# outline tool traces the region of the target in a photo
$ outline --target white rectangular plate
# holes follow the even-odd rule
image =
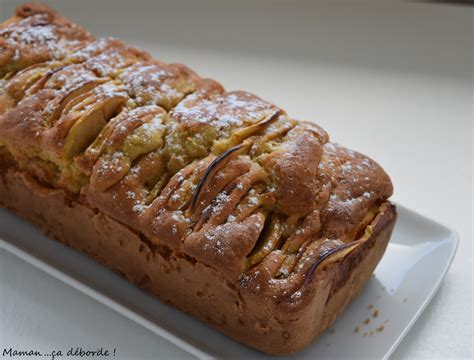
[[[399,218],[386,253],[363,292],[348,308],[332,327],[305,350],[294,355],[293,359],[378,358],[387,358],[397,346],[426,307],[440,285],[456,252],[458,241],[457,234],[448,228],[398,205]],[[119,276],[80,253],[42,235],[35,227],[6,210],[0,208],[0,247],[90,296],[189,352],[201,358],[246,358],[261,359],[269,357],[237,343],[187,315],[159,301],[133,286]]]

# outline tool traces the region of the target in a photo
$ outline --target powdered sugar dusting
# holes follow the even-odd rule
[[[36,21],[40,24],[32,24],[31,18],[25,18],[18,22],[6,26],[0,30],[0,37],[5,39],[8,47],[14,51],[14,55],[12,60],[16,61],[20,59],[21,53],[27,46],[30,50],[38,48],[42,50],[45,46],[53,58],[60,58],[64,56],[65,52],[65,46],[61,46],[59,38],[54,26],[47,23],[47,18],[43,15],[36,15],[35,20],[45,19],[42,21]],[[67,46],[70,47],[76,46],[77,42],[69,39]]]
[[[175,77],[175,75],[166,69],[155,65],[148,65],[136,64],[126,69],[120,76],[120,78],[127,86],[131,96],[134,97],[135,101],[140,105],[149,104],[156,104],[165,99],[170,99],[181,98],[182,94],[167,82]]]
[[[0,30],[0,36],[7,38],[7,43],[12,46],[21,44],[24,45],[43,45],[49,42],[57,41],[58,37],[54,30],[53,26],[49,25],[33,26],[29,25],[28,19],[24,19],[18,23]]]
[[[219,130],[230,128],[242,127],[246,123],[253,123],[261,120],[270,115],[274,107],[270,104],[258,98],[247,93],[239,94],[231,93],[227,93],[211,99],[202,99],[198,100],[195,96],[189,96],[186,100],[179,103],[172,113],[173,117],[184,123],[196,123],[209,124]]]
[[[224,247],[225,243],[218,236],[214,231],[213,229],[210,230],[205,232],[204,236],[206,241],[202,246],[204,251],[208,252],[211,251],[215,254],[218,255],[222,255],[224,252]]]
[[[132,211],[137,214],[141,214],[144,210],[145,209],[145,205],[141,203],[138,202],[133,206]]]

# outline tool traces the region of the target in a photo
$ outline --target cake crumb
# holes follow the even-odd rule
[[[373,307],[372,303],[371,305],[370,303],[367,308],[370,309],[374,308]]]
[[[366,332],[364,332],[364,336],[367,336],[369,334]]]
[[[376,308],[376,311],[375,309],[372,316],[374,317],[372,318],[377,318],[379,314],[379,312]]]
[[[360,327],[361,326],[357,325],[354,330],[355,333],[359,333]]]
[[[376,332],[379,333],[383,331],[384,329],[384,325],[382,325],[376,328]]]
[[[364,324],[368,325],[370,322],[370,318],[367,318],[364,322]]]

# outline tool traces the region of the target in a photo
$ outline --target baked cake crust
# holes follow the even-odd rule
[[[339,316],[354,297],[360,293],[386,249],[396,218],[395,207],[387,202],[382,205],[377,216],[371,223],[371,233],[365,236],[361,245],[347,256],[321,264],[304,287],[286,294],[284,300],[273,298],[267,289],[262,293],[253,288],[242,287],[227,281],[220,272],[180,252],[176,252],[165,246],[151,251],[148,240],[127,226],[102,213],[97,213],[88,207],[68,199],[63,190],[55,190],[43,187],[33,179],[23,173],[11,169],[2,173],[0,184],[0,205],[12,210],[38,226],[47,235],[87,254],[106,266],[122,275],[131,282],[156,296],[161,300],[178,308],[209,324],[229,336],[247,345],[271,354],[287,354],[300,350],[309,344]],[[258,280],[262,287],[266,284],[264,278]]]
[[[331,142],[326,132],[313,123],[291,119],[283,110],[245,91],[226,92],[216,81],[202,78],[182,64],[166,64],[115,39],[98,39],[47,7],[27,4],[20,7],[15,16],[0,26],[0,203],[30,220],[52,237],[88,254],[149,292],[206,322],[245,344],[269,353],[282,354],[296,351],[307,345],[336,318],[360,291],[385,251],[396,217],[395,207],[387,201],[393,191],[390,179],[376,161]]]

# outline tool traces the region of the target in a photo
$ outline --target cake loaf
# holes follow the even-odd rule
[[[314,123],[294,120],[282,109],[245,91],[225,91],[218,82],[200,77],[184,65],[164,63],[141,51],[110,38],[97,38],[45,6],[27,4],[18,8],[15,15],[0,26],[0,205],[14,211],[35,224],[49,236],[85,253],[160,299],[207,323],[243,344],[271,354],[286,354],[300,350],[331,324],[361,290],[384,253],[396,220],[395,207],[388,200],[392,193],[392,183],[384,170],[370,158],[329,141],[327,133]]]

